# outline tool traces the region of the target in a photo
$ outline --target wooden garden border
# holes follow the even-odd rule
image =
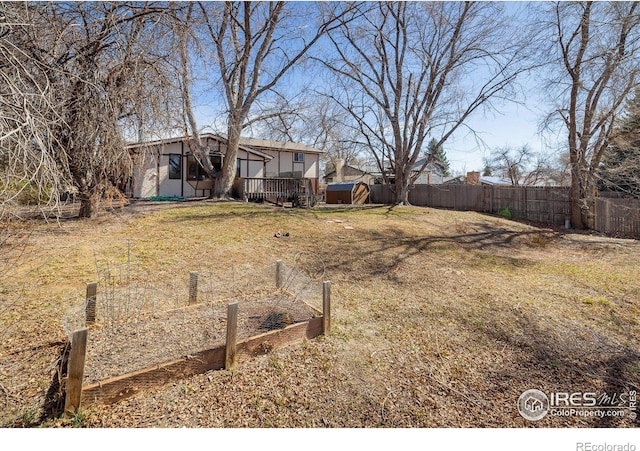
[[[226,344],[211,349],[199,352],[187,357],[171,361],[152,367],[113,378],[83,387],[81,400],[83,405],[98,404],[111,404],[135,395],[148,389],[163,386],[173,380],[206,372],[225,368],[226,352]],[[316,317],[311,320],[291,325],[283,329],[272,331],[243,340],[236,343],[236,363],[241,363],[255,357],[301,342],[305,339],[311,339],[323,334],[324,317]]]
[[[263,355],[323,334],[328,334],[331,326],[330,302],[331,294],[331,283],[326,280],[323,284],[323,312],[313,308],[320,316],[276,330],[267,332],[237,342],[237,303],[229,304],[227,316],[227,338],[225,344],[178,359],[85,386],[82,385],[88,330],[84,329],[74,332],[71,343],[65,399],[65,414],[70,417],[77,412],[82,404],[112,404],[146,390],[163,386],[173,380],[224,368],[232,370],[239,364],[256,356]],[[89,284],[87,291],[87,324],[95,322],[95,310],[96,284]],[[278,261],[277,286],[281,280],[281,262]],[[191,285],[197,282],[197,273],[191,273]],[[195,300],[190,296],[190,305]]]

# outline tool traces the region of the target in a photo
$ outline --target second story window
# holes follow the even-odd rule
[[[294,153],[294,162],[303,163],[305,154],[301,152],[298,152]]]

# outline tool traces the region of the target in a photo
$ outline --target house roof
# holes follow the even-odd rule
[[[500,177],[492,176],[481,176],[480,181],[481,184],[494,185],[512,185],[512,183],[510,179]]]
[[[360,173],[360,175],[364,175],[369,172],[365,170],[354,166],[349,165],[345,165],[344,164],[343,169],[348,168],[352,170]],[[328,178],[331,177],[336,174],[336,172],[335,167],[333,170],[329,172],[324,175],[324,178]]]
[[[443,169],[441,165],[434,161],[430,161],[432,162],[427,163],[423,170],[425,171],[429,171],[437,173],[439,175],[443,175]],[[412,169],[414,171],[420,171],[425,163],[427,159],[427,157],[417,160]]]
[[[252,138],[240,138],[240,148],[244,150],[261,156],[270,160],[274,157],[262,151],[266,150],[284,151],[297,152],[314,153],[319,154],[324,152],[299,143],[274,141]],[[143,142],[129,144],[127,148],[131,149],[144,146],[151,147],[151,146],[166,145],[183,141],[188,137],[182,136],[158,140]],[[202,140],[211,139],[221,142],[226,142],[226,137],[222,135],[210,133],[200,134]]]
[[[342,182],[332,183],[328,184],[325,191],[327,192],[338,191],[353,191],[354,188],[359,185],[367,185],[366,183],[359,181],[353,181],[351,182]]]
[[[291,151],[296,152],[315,153],[319,154],[324,153],[324,151],[299,143],[278,141],[244,137],[239,140],[241,144],[252,147],[259,147],[267,149]]]
[[[463,183],[466,181],[466,177],[463,175],[456,175],[458,176],[443,177],[443,184],[447,184],[458,183],[458,182]]]

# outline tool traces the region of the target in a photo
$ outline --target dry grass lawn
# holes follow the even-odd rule
[[[148,210],[133,206],[107,213],[92,221],[64,220],[57,224],[34,221],[9,224],[0,239],[0,425],[9,426],[165,427],[639,427],[640,419],[620,418],[547,417],[535,423],[521,418],[515,404],[524,390],[615,393],[637,390],[640,385],[640,277],[640,244],[635,241],[543,229],[476,213],[405,207],[287,209],[239,203],[213,203],[205,201],[156,206]],[[333,333],[245,363],[235,371],[211,371],[106,407],[88,407],[72,420],[40,418],[61,343],[66,339],[63,318],[84,294],[85,283],[96,279],[96,256],[120,255],[129,243],[146,271],[181,278],[196,263],[227,268],[231,265],[264,267],[279,259],[289,263],[301,252],[311,252],[322,259],[333,288]],[[275,232],[289,232],[289,238],[275,238]]]

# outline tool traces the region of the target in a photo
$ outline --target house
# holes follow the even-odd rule
[[[337,159],[333,170],[327,172],[323,178],[325,184],[345,182],[363,182],[369,185],[382,183],[382,175],[377,166],[371,165],[366,165],[358,166],[345,164],[344,159]]]
[[[174,197],[186,198],[210,196],[214,185],[189,149],[188,137],[181,137],[134,144],[127,146],[135,161],[134,175],[128,194],[133,198]],[[317,192],[320,173],[319,161],[323,151],[296,143],[249,138],[241,138],[236,163],[236,177],[240,179],[255,178],[268,179],[287,178],[308,179],[315,193]],[[209,150],[209,155],[214,168],[221,168],[226,154],[226,137],[214,134],[202,134],[201,138],[204,144]]]
[[[425,164],[426,158],[422,158],[415,163],[413,167],[413,174],[419,173],[414,183],[415,184],[442,184],[444,180],[444,170],[441,165],[434,161],[428,162],[424,168],[422,168]]]
[[[360,181],[370,185],[383,183],[383,177],[382,173],[376,164],[370,164],[357,167],[353,165],[347,165],[341,158],[335,161],[335,168],[324,176],[324,180],[326,184],[340,182]],[[418,175],[414,184],[439,184],[443,183],[443,168],[435,162],[430,162],[423,168],[426,159],[424,158],[417,161],[414,165],[412,171],[413,175]],[[385,170],[389,179],[390,183],[394,183],[395,178],[390,168]]]

